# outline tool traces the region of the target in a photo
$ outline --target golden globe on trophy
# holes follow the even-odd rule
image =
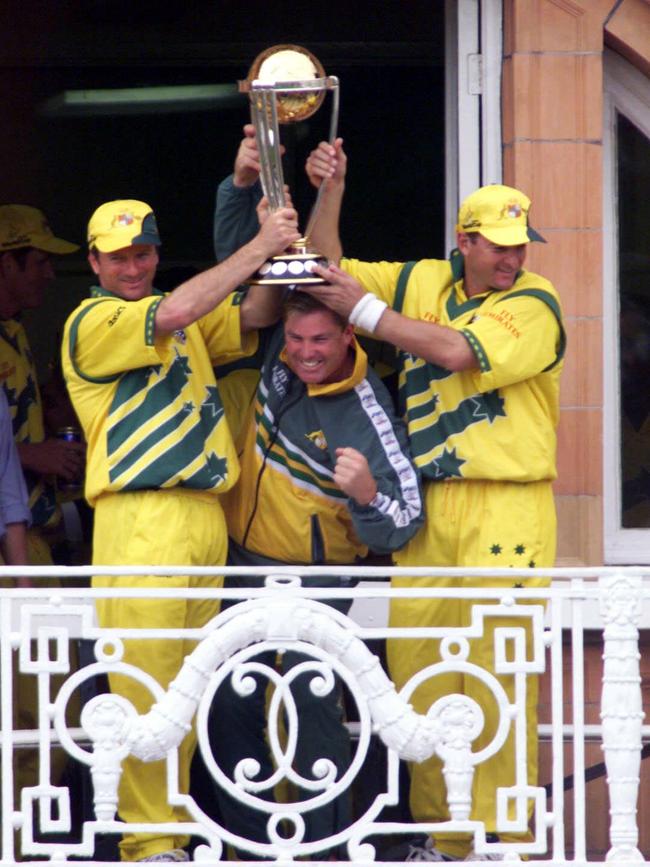
[[[323,67],[313,54],[301,46],[285,44],[268,48],[254,60],[246,80],[239,82],[239,91],[249,93],[252,121],[255,128],[261,167],[260,178],[263,190],[272,211],[286,206],[280,143],[280,125],[296,123],[308,118],[320,108],[327,92],[331,91],[331,116],[328,140],[333,143],[337,134],[339,106],[339,80],[334,76],[326,76]],[[309,238],[315,222],[326,181],[322,181],[303,236],[282,254],[264,263],[250,282],[263,284],[294,285],[324,282],[312,272],[315,264],[327,265],[326,258],[309,247]]]

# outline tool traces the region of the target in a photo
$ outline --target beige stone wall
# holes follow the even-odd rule
[[[504,0],[503,140],[504,148],[504,182],[525,190],[532,198],[532,223],[547,239],[548,245],[532,244],[527,266],[552,280],[562,295],[569,342],[561,394],[561,419],[558,443],[558,480],[555,487],[558,512],[558,561],[561,565],[596,564],[603,563],[603,446],[602,321],[603,299],[602,244],[602,189],[603,51],[606,43],[648,74],[650,70],[650,2],[642,0]]]

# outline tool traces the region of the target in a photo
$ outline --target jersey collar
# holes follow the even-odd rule
[[[122,301],[127,300],[120,296],[107,290],[100,286],[93,285],[90,289],[90,298],[105,297],[115,298]],[[164,296],[163,292],[153,287],[151,295],[154,296]]]

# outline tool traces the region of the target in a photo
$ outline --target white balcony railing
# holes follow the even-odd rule
[[[275,570],[262,590],[138,590],[78,589],[71,581],[90,574],[89,568],[57,569],[24,571],[61,576],[64,589],[9,589],[0,594],[0,678],[2,709],[2,866],[44,858],[106,863],[101,846],[126,830],[117,812],[117,792],[123,759],[130,753],[144,762],[165,759],[169,802],[185,805],[190,820],[173,826],[139,825],[131,830],[189,833],[195,842],[194,861],[223,861],[234,846],[251,860],[317,860],[324,850],[338,851],[357,864],[392,860],[398,842],[442,828],[408,819],[402,761],[419,762],[435,754],[442,763],[450,818],[443,829],[471,833],[475,851],[504,853],[505,859],[557,865],[645,861],[639,843],[637,812],[643,742],[650,729],[644,726],[639,658],[639,628],[650,585],[641,569],[463,570],[462,575],[476,576],[476,588],[392,589],[385,579],[394,574],[453,576],[454,570],[345,569],[361,581],[352,589],[309,589],[302,587],[295,568]],[[303,783],[291,763],[300,721],[289,688],[289,678],[254,660],[258,652],[293,650],[302,652],[315,696],[329,692],[337,678],[347,686],[349,726],[354,735],[351,764],[340,777],[325,758],[300,798],[288,783]],[[234,782],[217,766],[209,744],[209,708],[218,686],[229,678],[245,694],[251,670],[263,673],[274,686],[267,701],[268,740],[276,769],[266,784],[242,761]],[[95,623],[93,599],[118,596],[206,598],[215,596],[240,601],[199,630],[101,630]],[[265,816],[270,842],[259,843],[238,837],[211,816],[199,799],[178,792],[178,745],[191,724],[195,725],[205,774],[234,797]],[[493,842],[482,823],[470,818],[474,767],[495,755],[514,737],[516,765],[512,786],[497,792],[497,830],[529,834],[524,842]],[[463,628],[390,629],[384,617],[391,597],[473,598],[471,624]],[[456,695],[442,696],[422,715],[408,705],[413,691],[425,680],[460,671],[480,679],[498,707],[498,724],[491,742],[473,750],[484,716],[474,700]],[[198,642],[166,694],[153,679],[120,661],[124,639]],[[388,639],[400,642],[422,636],[440,644],[439,661],[416,674],[398,694],[372,649]],[[532,678],[541,677],[550,700],[540,717],[539,737],[550,757],[536,786],[527,781],[526,696]],[[303,835],[305,815],[347,791],[356,792],[351,823],[332,837],[308,843]],[[595,851],[591,841],[595,808],[587,798],[588,748],[599,740],[609,801],[595,819],[600,829],[607,825],[607,851]],[[603,664],[600,680],[600,720],[586,717],[585,635],[600,635]],[[501,618],[493,632],[496,674],[512,677],[514,701],[510,700],[494,674],[468,660],[468,648],[492,616]],[[12,727],[15,669],[35,682],[38,729],[26,730]],[[151,694],[152,708],[141,717],[123,697],[103,692],[102,674],[126,672]],[[14,764],[21,751],[32,749],[38,755],[36,784],[15,791]],[[490,589],[489,577],[524,577],[553,575],[552,588]],[[78,640],[91,650],[93,659],[78,669],[72,666],[67,648]],[[52,779],[52,752],[66,751],[68,772],[62,780]],[[137,569],[128,574],[214,574],[207,569]],[[78,726],[70,721],[70,703],[81,692],[86,700]],[[322,603],[333,599],[354,599],[349,617]],[[221,569],[218,574],[259,574],[250,569]],[[265,789],[285,783],[277,802]],[[94,574],[116,575],[127,570],[94,568]],[[337,569],[303,569],[302,574],[337,573]],[[18,575],[18,570],[4,568],[2,576]]]

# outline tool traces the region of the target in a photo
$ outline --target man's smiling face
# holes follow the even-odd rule
[[[527,244],[500,246],[478,233],[458,233],[458,248],[464,257],[465,273],[465,289],[468,297],[491,290],[505,290],[511,288],[526,259]]]
[[[136,244],[107,253],[98,251],[89,253],[88,260],[94,273],[98,276],[101,287],[127,301],[139,300],[150,295],[153,289],[153,284],[159,259],[157,247],[151,244]]]
[[[353,338],[353,327],[349,324],[342,327],[330,312],[320,310],[307,313],[291,312],[284,322],[285,348],[288,365],[304,383],[324,384],[341,381],[351,374],[353,363],[349,351]]]

